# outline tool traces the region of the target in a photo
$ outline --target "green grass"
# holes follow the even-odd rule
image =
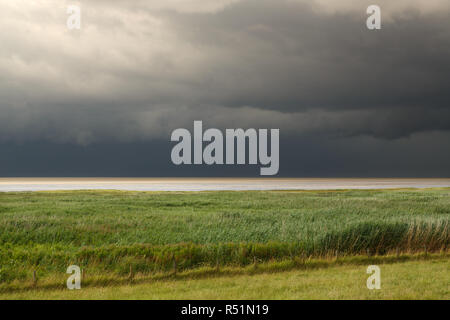
[[[394,263],[388,263],[379,259],[378,264],[381,270],[381,290],[369,290],[366,286],[368,261],[361,260],[355,264],[322,263],[321,267],[310,269],[289,269],[289,264],[284,264],[261,266],[261,273],[230,269],[222,274],[215,273],[211,276],[201,276],[193,274],[162,279],[147,279],[141,282],[137,278],[136,282],[125,282],[121,284],[97,286],[89,285],[73,291],[64,288],[38,289],[5,293],[0,293],[0,299],[441,299],[446,300],[450,299],[450,266],[449,259],[435,256],[425,260],[420,259]]]
[[[0,193],[0,291],[28,285],[33,271],[37,271],[40,283],[63,275],[68,265],[77,264],[90,274],[119,278],[132,273],[146,277],[161,273],[182,272],[201,268],[236,267],[242,268],[253,264],[286,260],[303,261],[311,257],[329,259],[336,256],[383,255],[389,253],[440,252],[449,250],[450,188],[443,189],[312,191],[187,192],[129,192],[107,191],[29,192]]]

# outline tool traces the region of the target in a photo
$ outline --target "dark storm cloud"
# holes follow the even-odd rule
[[[194,119],[204,120],[207,126],[280,128],[285,135],[301,138],[320,135],[333,138],[352,137],[364,135],[384,139],[407,137],[419,132],[446,131],[450,129],[450,35],[449,4],[445,1],[398,1],[395,5],[388,1],[379,1],[382,9],[382,31],[368,31],[365,25],[367,1],[298,1],[294,0],[178,1],[81,1],[83,23],[80,31],[68,31],[65,26],[66,4],[55,0],[36,3],[21,1],[1,4],[0,35],[0,141],[40,140],[86,144],[104,141],[129,142],[168,139],[170,132],[177,127],[191,127]]]
[[[295,113],[309,111],[314,119],[314,112],[329,111],[322,124],[314,128],[319,132],[341,133],[351,135],[366,134],[381,137],[394,138],[421,131],[450,129],[450,24],[448,6],[443,11],[424,14],[417,9],[409,8],[394,14],[384,21],[382,30],[375,32],[365,29],[365,15],[351,12],[324,14],[308,3],[283,1],[258,1],[241,1],[213,15],[200,13],[182,14],[177,13],[171,16],[179,34],[196,46],[223,53],[212,57],[205,65],[210,68],[204,84],[210,91],[209,99],[220,105],[240,107],[246,105],[259,108]],[[364,3],[358,3],[359,13],[364,13]]]
[[[392,108],[410,106],[437,107],[448,106],[450,99],[450,22],[447,11],[423,15],[418,11],[410,9],[393,15],[389,20],[383,22],[383,30],[375,32],[365,29],[365,5],[358,4],[360,15],[353,12],[343,13],[323,14],[307,2],[251,0],[236,3],[215,14],[196,13],[171,15],[171,21],[176,27],[176,33],[183,39],[205,50],[216,54],[207,60],[202,71],[207,74],[203,83],[206,87],[210,80],[215,81],[209,85],[211,96],[206,98],[217,99],[216,104],[241,106],[246,105],[288,111],[298,111],[312,108],[339,109]]]

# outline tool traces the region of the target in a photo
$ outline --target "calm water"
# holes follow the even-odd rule
[[[343,189],[373,189],[396,188],[419,188],[442,187],[450,187],[450,179],[369,179],[365,178],[349,179],[331,179],[317,178],[313,179],[291,178],[282,179],[272,178],[268,179],[260,178],[0,178],[0,192],[11,191],[30,191],[63,190],[108,189],[139,191],[196,191],[219,190],[293,190],[297,189],[310,190]]]

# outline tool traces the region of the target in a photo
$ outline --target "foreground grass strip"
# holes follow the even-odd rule
[[[146,282],[130,282],[117,285],[112,284],[96,287],[92,286],[84,287],[80,290],[71,291],[66,289],[37,289],[33,290],[4,292],[0,293],[0,299],[442,299],[446,300],[450,299],[450,263],[448,258],[429,257],[425,259],[410,260],[394,263],[381,263],[377,261],[381,269],[381,290],[367,290],[366,285],[366,262],[363,257],[358,264],[335,264],[331,263],[326,267],[306,269],[287,269],[283,272],[275,271],[237,273],[224,276],[219,274],[212,277],[183,277],[179,275],[173,278],[157,279]]]
[[[83,288],[94,287],[117,286],[127,284],[137,284],[148,283],[158,281],[169,281],[222,277],[226,276],[253,275],[267,273],[277,273],[295,270],[312,270],[332,268],[343,266],[365,266],[374,264],[381,265],[419,261],[428,262],[445,261],[448,265],[450,262],[450,256],[448,252],[443,252],[439,254],[420,253],[416,254],[390,255],[382,256],[359,256],[337,257],[325,259],[310,258],[304,259],[296,257],[288,260],[275,261],[263,263],[256,263],[243,267],[230,266],[222,267],[216,267],[206,266],[181,272],[136,273],[132,275],[123,276],[111,273],[85,272],[83,280]],[[15,292],[22,292],[32,290],[49,290],[62,289],[66,288],[66,280],[68,276],[63,272],[48,275],[35,283],[31,279],[28,281],[15,281],[0,285],[0,293]]]

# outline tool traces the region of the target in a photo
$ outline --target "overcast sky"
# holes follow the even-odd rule
[[[152,0],[117,1],[0,0],[0,176],[161,176],[258,175],[258,167],[233,167],[173,166],[170,160],[170,133],[177,128],[184,127],[192,130],[193,120],[203,120],[204,127],[233,128],[279,128],[281,140],[280,159],[280,176],[450,176],[450,1],[446,0]],[[366,28],[366,9],[371,3],[381,6],[382,30],[371,31]],[[81,30],[67,30],[67,5],[81,6],[82,21]]]

